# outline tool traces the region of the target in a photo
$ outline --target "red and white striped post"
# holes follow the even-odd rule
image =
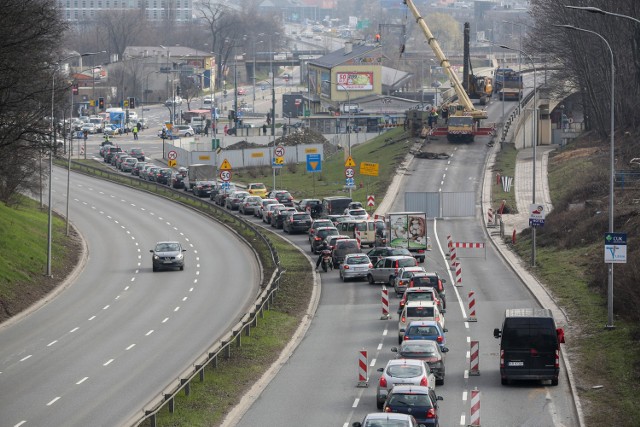
[[[471,392],[471,403],[470,418],[470,422],[469,427],[481,427],[480,420],[480,393],[476,386]]]
[[[467,320],[470,322],[477,322],[476,313],[476,309],[475,292],[473,291],[469,291],[468,296],[469,316]]]
[[[479,341],[470,341],[470,363],[469,376],[480,376],[479,365]]]
[[[462,286],[462,275],[461,271],[462,269],[461,264],[460,262],[456,262],[456,265],[454,266],[455,270],[455,275],[456,279],[455,286]]]
[[[451,266],[453,270],[458,264],[457,256],[456,251],[456,245],[454,244],[452,244],[450,254],[450,256]]]
[[[361,234],[360,230],[355,230],[355,237],[357,241],[358,247],[360,250],[361,246]]]
[[[390,319],[389,308],[389,302],[388,289],[383,285],[381,293],[382,313],[381,320],[386,320]]]
[[[489,208],[487,212],[487,226],[493,226],[494,224],[494,213],[492,208]]]
[[[451,256],[451,255],[453,244],[452,236],[450,235],[447,236],[447,241],[448,251],[449,251],[448,255]]]
[[[368,387],[368,358],[367,351],[363,349],[359,352],[358,365],[358,387]]]

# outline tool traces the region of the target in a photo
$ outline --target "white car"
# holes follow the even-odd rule
[[[400,345],[404,339],[404,334],[407,327],[412,321],[425,320],[437,321],[443,330],[445,329],[445,321],[444,316],[439,310],[437,302],[422,300],[418,301],[412,301],[405,305],[399,318],[398,327],[398,341]]]
[[[365,220],[369,219],[369,216],[365,209],[361,208],[357,208],[355,209],[348,209],[345,213],[350,216],[354,219],[361,220]]]
[[[394,386],[401,385],[411,385],[427,387],[435,389],[436,383],[435,377],[426,361],[417,359],[392,359],[387,362],[386,368],[379,368],[377,372],[382,372],[377,388],[376,401],[378,409],[382,409],[387,396]]]

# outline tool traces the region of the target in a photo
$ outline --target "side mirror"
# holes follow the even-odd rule
[[[398,352],[398,348],[396,347],[391,347],[390,351],[393,352]]]
[[[151,253],[154,253],[154,250],[153,249],[148,251]]]
[[[445,353],[449,352],[449,348],[447,347],[442,347],[441,350],[441,352]]]
[[[186,252],[188,250],[186,249],[182,249],[182,252]]]
[[[500,338],[501,336],[501,331],[497,328],[495,328],[493,334],[495,338]]]
[[[564,332],[563,328],[557,328],[556,331],[559,343],[561,344],[565,343]]]
[[[442,314],[446,314],[446,309],[442,309],[440,310]]]
[[[398,331],[404,333],[405,331],[404,327],[403,329],[401,329]]]
[[[379,368],[378,367],[377,372],[384,372],[384,368]]]
[[[447,333],[445,332],[448,332],[448,330],[449,329],[445,328],[444,327],[443,332]]]
[[[362,424],[359,422],[354,422],[353,424],[352,422],[352,427],[362,427]]]

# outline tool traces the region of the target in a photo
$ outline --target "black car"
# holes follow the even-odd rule
[[[271,217],[271,226],[277,229],[282,229],[283,225],[286,215],[290,212],[298,212],[294,209],[296,208],[286,207],[287,206],[278,208],[274,212]]]
[[[193,194],[198,197],[209,197],[212,190],[215,185],[215,182],[211,181],[196,181],[196,184],[193,189]]]
[[[310,238],[311,253],[317,254],[321,247],[323,242],[327,236],[335,235],[339,235],[339,231],[334,227],[320,227],[315,230],[314,235]]]
[[[288,207],[294,207],[293,198],[289,192],[285,190],[272,190],[274,191],[270,192],[267,198],[272,198],[278,200],[278,203],[280,203]]]
[[[384,247],[376,247],[367,252],[367,253],[373,265],[375,265],[379,259],[390,256],[395,256],[402,255],[413,256],[408,250],[404,248]]]
[[[424,274],[417,275],[410,280],[409,285],[410,288],[415,287],[431,287],[435,289],[438,293],[439,298],[442,302],[442,309],[446,310],[446,292],[444,287],[444,283],[446,283],[446,279],[440,277],[437,272],[428,272]]]
[[[185,187],[184,179],[184,175],[179,172],[176,172],[172,174],[171,180],[171,184],[172,188],[179,189],[184,189]]]
[[[172,169],[168,168],[162,168],[156,172],[156,182],[160,184],[169,185],[171,181]]]
[[[419,425],[438,427],[439,424],[438,419],[438,401],[444,400],[441,396],[437,396],[432,388],[422,386],[406,385],[397,385],[392,390],[387,397],[383,408],[383,412],[396,413],[402,413],[414,416]]]
[[[307,213],[293,213],[292,215],[288,215],[285,220],[283,224],[283,231],[288,233],[301,232],[307,232],[311,225],[311,216]]]

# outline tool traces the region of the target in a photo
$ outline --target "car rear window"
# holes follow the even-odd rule
[[[412,301],[419,301],[423,300],[428,301],[433,301],[434,297],[433,293],[429,292],[412,292],[407,294],[407,302]]]
[[[425,341],[425,343],[417,343],[414,341],[405,341],[400,350],[401,353],[423,353],[427,354],[432,353],[435,355],[436,349],[436,344],[432,341]]]
[[[293,214],[293,219],[296,220],[309,220],[310,218],[310,216],[306,214]]]
[[[424,394],[406,393],[394,393],[390,396],[388,404],[397,407],[413,407],[417,406],[424,407],[432,407],[431,401],[428,395]]]
[[[407,307],[407,314],[406,312],[407,317],[434,317],[434,307],[432,306],[419,306],[415,307]]]
[[[368,257],[363,255],[364,256],[356,256],[347,258],[347,259],[346,263],[350,265],[367,264],[371,261],[369,259]]]
[[[402,259],[398,260],[398,267],[405,267],[416,266],[417,264],[417,260],[414,258],[410,258],[412,259],[406,258],[408,259]]]
[[[318,231],[318,237],[325,238],[328,236],[333,235],[337,235],[339,234],[337,230],[333,229],[329,229],[331,230],[322,230]]]
[[[337,242],[336,243],[336,247],[339,249],[357,249],[357,242],[353,241],[339,241]]]
[[[411,378],[419,376],[422,374],[422,370],[419,366],[413,365],[406,365],[403,364],[399,365],[395,365],[389,366],[387,370],[387,374],[393,377],[398,378]]]
[[[432,336],[439,335],[439,333],[438,329],[434,326],[409,326],[407,334],[412,335],[428,336]]]
[[[387,255],[388,256],[397,256],[402,255],[411,256],[411,254],[407,249],[401,248],[395,248],[390,250],[389,251]]]
[[[252,186],[251,184],[251,189],[264,189],[266,188],[264,184],[253,184]]]
[[[541,328],[524,326],[513,328],[505,328],[503,335],[501,344],[504,349],[528,349],[533,348],[541,350],[542,349],[555,350],[557,347],[557,335],[555,329],[551,328]]]
[[[425,286],[426,287],[437,287],[438,285],[438,280],[436,277],[432,276],[415,276],[417,277],[413,277],[413,282],[415,287]]]

